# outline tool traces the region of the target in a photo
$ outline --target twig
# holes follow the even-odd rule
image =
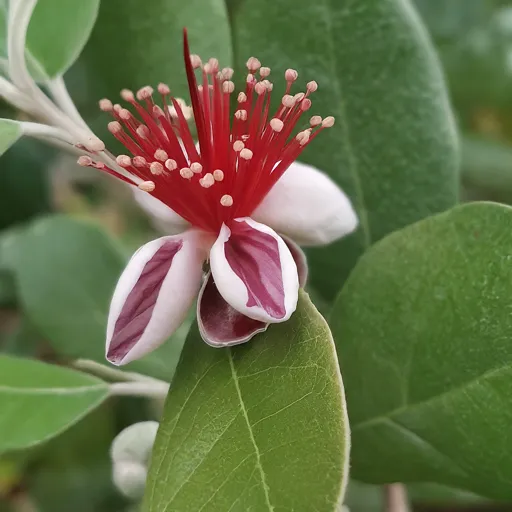
[[[386,512],[410,512],[410,508],[409,506],[406,487],[401,483],[396,483],[384,486],[385,504],[386,508]]]

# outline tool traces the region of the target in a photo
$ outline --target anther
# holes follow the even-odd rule
[[[90,166],[94,163],[93,162],[92,159],[88,156],[82,156],[78,158],[77,163],[81,166],[85,166],[83,167]]]
[[[155,183],[152,181],[144,181],[138,185],[138,188],[146,192],[151,192],[155,190]]]
[[[300,108],[302,111],[306,111],[310,109],[308,108],[311,108],[312,102],[307,98],[306,98],[301,101]]]
[[[296,81],[298,77],[298,73],[296,70],[292,69],[287,69],[285,72],[285,78],[287,82],[292,82]]]
[[[113,105],[113,111],[118,114],[123,108],[121,105],[116,103],[116,104]]]
[[[231,195],[226,194],[221,197],[220,202],[221,205],[227,207],[231,207],[233,204],[233,199]]]
[[[255,86],[255,92],[259,95],[260,95],[264,94],[267,90],[267,89],[266,85],[262,82],[258,82]]]
[[[137,91],[136,96],[139,101],[147,99],[151,97],[153,93],[153,89],[152,87],[148,85],[141,88]]]
[[[113,121],[108,123],[108,129],[112,134],[116,134],[122,131],[122,127],[120,123],[117,121]]]
[[[240,103],[246,102],[247,100],[247,96],[244,92],[240,92],[238,96],[237,101]]]
[[[164,162],[168,159],[168,155],[166,151],[160,148],[161,149],[157,149],[154,154],[154,158],[159,161]]]
[[[245,160],[249,160],[253,157],[253,153],[250,149],[246,148],[245,148],[240,151],[240,157],[244,159]]]
[[[145,125],[139,125],[136,130],[137,135],[143,139],[147,139],[150,133],[150,132],[149,128]]]
[[[199,56],[195,54],[191,54],[190,57],[190,61],[194,69],[200,68],[202,66],[202,62]]]
[[[157,89],[159,93],[163,95],[167,95],[170,94],[170,88],[167,84],[161,83],[160,82]]]
[[[237,110],[235,113],[235,118],[243,121],[247,120],[247,111],[245,110]]]
[[[255,57],[250,57],[247,62],[246,65],[249,71],[252,73],[256,72],[261,66],[261,62]]]
[[[305,97],[305,93],[301,92],[296,94],[295,93],[294,98],[295,102],[298,103],[302,101]]]
[[[131,158],[129,156],[125,155],[118,155],[116,158],[116,163],[121,167],[126,168],[130,166],[131,166],[132,162]]]
[[[219,64],[219,63],[218,59],[214,58],[210,58],[208,62],[208,64],[210,67],[212,72],[214,73],[218,72]]]
[[[308,91],[309,92],[311,93],[316,91],[318,89],[318,85],[316,81],[312,81],[308,82],[306,87]]]
[[[133,165],[138,168],[143,168],[147,166],[147,162],[145,158],[141,156],[135,156],[133,159]]]
[[[90,137],[85,144],[87,148],[88,149],[93,152],[99,152],[105,150],[105,144],[99,139],[95,137]]]
[[[231,80],[232,76],[233,78],[234,70],[231,68],[223,68],[221,72],[222,76],[225,80]]]
[[[243,142],[239,140],[238,140],[233,143],[233,148],[235,152],[240,152],[245,146]]]
[[[260,70],[260,76],[263,78],[265,78],[269,76],[270,75],[271,69],[268,67],[261,67]]]
[[[168,159],[165,163],[165,167],[170,171],[177,169],[177,165],[176,161],[172,159]]]
[[[246,82],[249,84],[256,82],[256,77],[255,79],[254,75],[249,73],[246,78]]]
[[[272,91],[273,89],[273,83],[266,79],[261,82],[266,86],[266,87],[268,91]]]
[[[306,144],[309,141],[310,133],[308,130],[305,130],[298,133],[295,138],[299,143],[302,146]]]
[[[227,81],[222,84],[222,89],[224,93],[233,93],[235,86],[233,82],[231,81]]]
[[[179,170],[181,176],[186,179],[190,179],[192,178],[194,174],[193,171],[189,168],[185,167]]]
[[[158,162],[155,161],[150,164],[150,172],[155,175],[159,175],[163,173],[164,172],[164,168],[162,164],[159,162]]]
[[[131,90],[127,89],[122,89],[120,93],[121,98],[125,101],[129,102],[133,102],[135,98],[134,95],[134,94]]]
[[[119,110],[118,114],[121,119],[127,121],[125,120],[129,120],[132,116],[131,112],[127,109],[122,108],[124,109]]]
[[[282,105],[288,108],[290,108],[294,106],[295,104],[295,100],[293,96],[286,94],[288,95],[284,95],[282,99]]]
[[[224,173],[222,170],[218,169],[216,169],[213,173],[213,177],[215,181],[219,181],[217,182],[223,181],[224,177]]]
[[[284,126],[284,125],[283,121],[277,118],[273,118],[270,122],[270,125],[273,131],[277,132],[281,132]]]
[[[329,116],[322,120],[322,125],[324,128],[328,128],[333,126],[335,122],[335,118],[333,116]]]
[[[153,116],[158,118],[165,115],[161,107],[157,105],[154,105],[152,109]]]
[[[190,169],[193,173],[198,174],[202,173],[203,167],[199,162],[194,162],[190,165]]]
[[[211,173],[208,173],[204,175],[204,177],[199,180],[200,185],[205,188],[210,188],[214,183],[215,182],[214,177]]]
[[[111,112],[113,109],[113,105],[111,101],[109,99],[105,98],[99,101],[99,107],[102,111],[107,112]]]
[[[310,117],[310,125],[311,127],[315,127],[321,124],[322,122],[322,117],[317,115]]]

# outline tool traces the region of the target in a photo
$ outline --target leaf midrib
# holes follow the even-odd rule
[[[273,512],[274,508],[270,501],[268,485],[266,481],[266,476],[261,463],[261,455],[255,439],[254,434],[249,419],[239,384],[238,376],[234,364],[231,347],[226,350],[226,351],[231,370],[233,380],[239,401],[241,410],[247,426],[250,439],[253,446],[256,458],[256,466],[258,469],[266,502],[269,512]]]

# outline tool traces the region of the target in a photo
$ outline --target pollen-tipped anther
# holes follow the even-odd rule
[[[210,173],[206,173],[199,181],[200,185],[205,188],[209,188],[215,183],[214,176]]]
[[[296,103],[300,103],[305,97],[305,93],[301,92],[294,95],[294,99]]]
[[[187,167],[183,167],[185,168],[181,168],[179,172],[180,172],[181,177],[182,177],[186,179],[191,179],[193,176],[194,175],[193,171],[189,168]]]
[[[108,130],[114,135],[119,133],[122,131],[122,127],[120,123],[117,121],[112,121],[108,123]]]
[[[105,144],[99,139],[95,137],[90,137],[85,144],[86,147],[92,152],[97,152],[104,151],[105,149]]]
[[[157,149],[154,153],[154,158],[159,161],[164,162],[168,159],[168,155],[166,151],[160,148],[161,149]]]
[[[305,130],[298,133],[295,138],[299,143],[302,146],[306,144],[309,142],[310,132],[307,130]]]
[[[91,166],[93,163],[92,159],[88,156],[87,156],[83,155],[85,156],[80,156],[77,161],[77,163],[81,166],[88,167],[86,166]]]
[[[247,96],[244,92],[240,92],[237,99],[238,103],[242,103],[247,101]]]
[[[310,100],[307,98],[306,98],[301,101],[300,108],[302,111],[306,111],[310,109],[312,104],[311,100]]]
[[[231,195],[226,194],[221,197],[220,202],[221,205],[227,207],[231,207],[233,204],[233,199]]]
[[[102,111],[107,112],[111,112],[113,109],[113,105],[112,101],[106,98],[104,98],[99,101],[99,107]]]
[[[147,166],[147,162],[145,158],[141,156],[135,156],[132,161],[134,166],[138,168],[144,168]]]
[[[245,110],[237,110],[235,113],[236,120],[237,119],[244,121],[247,120],[247,111]]]
[[[246,148],[245,148],[240,151],[240,157],[245,160],[249,160],[253,157],[253,153],[250,149]]]
[[[135,99],[134,93],[131,90],[127,89],[122,89],[120,93],[121,98],[125,101],[129,102],[133,102]]]
[[[285,78],[287,82],[292,82],[296,81],[298,77],[298,73],[296,70],[292,69],[287,69],[285,72]]]
[[[290,108],[294,106],[295,104],[295,100],[293,96],[289,95],[284,95],[282,99],[282,105],[288,108]]]
[[[233,82],[231,81],[227,81],[222,84],[222,89],[224,93],[233,93],[235,86]]]
[[[138,185],[138,188],[146,192],[153,192],[155,189],[155,183],[152,181],[144,181]]]
[[[261,66],[261,62],[255,57],[250,57],[247,62],[246,65],[248,70],[252,73],[256,72]]]
[[[116,158],[116,163],[121,167],[126,168],[131,166],[132,162],[131,158],[129,156],[125,155],[118,155]]]
[[[190,169],[193,173],[198,174],[202,173],[203,167],[199,162],[194,162],[190,165]]]
[[[335,122],[335,118],[333,116],[329,116],[322,120],[322,125],[324,128],[328,128],[333,126]]]
[[[161,175],[164,171],[164,166],[159,162],[155,161],[150,164],[150,172],[154,175]]]
[[[265,78],[269,76],[270,75],[271,69],[268,67],[261,67],[260,70],[260,76],[263,78]]]
[[[223,68],[221,72],[222,76],[225,80],[231,80],[233,76],[234,72],[235,71],[231,68],[226,68],[228,67],[224,68]]]
[[[170,171],[177,169],[177,163],[176,161],[172,159],[168,159],[168,161],[167,159],[164,165]]]
[[[190,61],[192,65],[193,68],[196,69],[200,68],[202,66],[202,62],[200,57],[199,56],[195,54],[191,54],[190,57]]]
[[[310,117],[310,125],[311,127],[315,127],[321,124],[322,122],[322,117],[317,115]]]
[[[311,81],[309,82],[308,82],[306,87],[308,92],[310,93],[314,92],[318,89],[318,85],[316,81]]]
[[[238,140],[233,143],[233,148],[235,152],[240,152],[245,146],[243,142],[239,140]]]
[[[224,172],[220,169],[216,169],[213,173],[213,177],[215,181],[219,182],[223,181],[224,177]]]
[[[127,109],[122,108],[124,109],[119,110],[118,114],[120,118],[121,119],[125,121],[129,120],[132,116],[131,112]]]
[[[136,132],[139,137],[143,139],[148,139],[150,132],[149,128],[145,125],[141,125],[137,127]]]
[[[141,88],[137,91],[136,96],[139,101],[144,100],[145,100],[151,97],[154,91],[152,87],[148,85]]]
[[[270,121],[270,125],[273,131],[277,132],[281,132],[284,126],[284,124],[282,120],[277,118],[274,118]]]
[[[161,83],[160,83],[157,88],[158,92],[163,95],[167,95],[170,94],[170,88],[167,84]]]
[[[267,89],[266,85],[262,82],[258,82],[255,86],[255,92],[259,95],[264,94],[267,90]]]

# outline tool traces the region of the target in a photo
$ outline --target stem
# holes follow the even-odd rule
[[[166,383],[157,381],[155,382],[130,382],[114,383],[109,386],[110,394],[112,396],[137,396],[162,399],[166,397],[170,386]]]
[[[397,483],[384,486],[385,503],[386,507],[386,512],[410,512],[410,509],[408,501],[407,492],[405,485],[401,483]]]
[[[152,383],[164,386],[168,386],[168,383],[157,379],[133,372],[127,372],[101,364],[91,360],[81,359],[73,361],[72,366],[77,369],[90,373],[102,378],[119,382],[139,382]]]

